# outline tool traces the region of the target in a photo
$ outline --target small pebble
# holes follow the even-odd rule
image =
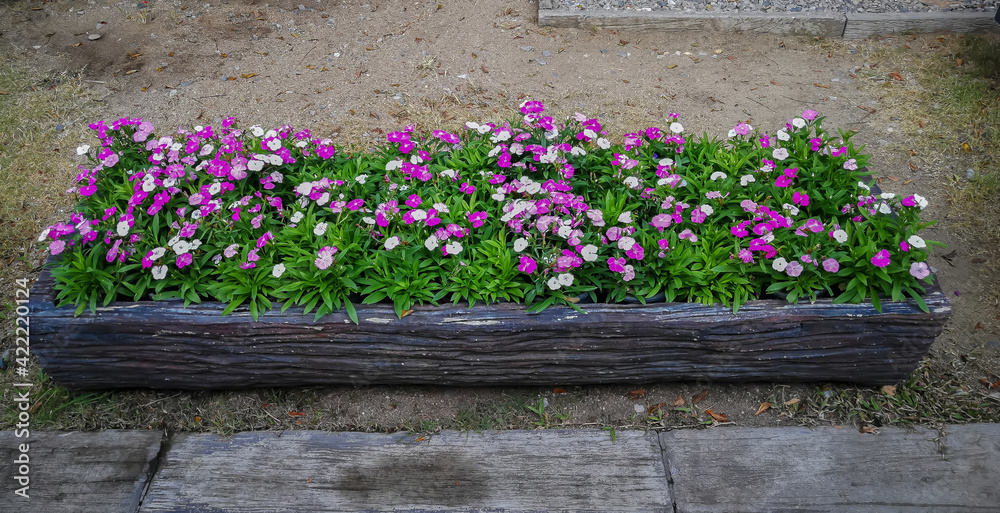
[[[529,52],[533,51],[533,47],[532,46],[524,45],[519,47],[522,51]]]
[[[61,124],[57,124],[55,128],[56,131],[62,131],[65,127],[65,125]]]
[[[547,51],[543,51],[542,54],[545,57],[550,57],[552,55],[551,52]]]
[[[966,173],[967,179],[971,180],[975,178],[975,171],[970,168],[966,170]]]
[[[535,62],[536,62],[540,65],[545,66],[546,64],[547,63],[543,60],[537,60],[536,58]]]
[[[101,38],[101,35],[99,34],[90,34],[89,36],[88,34],[88,39],[92,41],[97,40]]]

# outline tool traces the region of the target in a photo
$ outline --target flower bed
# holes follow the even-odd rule
[[[525,102],[520,121],[500,125],[467,123],[461,135],[438,130],[424,138],[408,126],[372,152],[351,152],[291,127],[237,129],[229,118],[218,128],[198,127],[157,138],[150,123],[127,119],[93,125],[102,147],[78,149],[92,163],[78,175],[81,204],[68,223],[53,225],[42,236],[57,261],[39,294],[79,315],[89,308],[92,318],[73,325],[118,324],[138,310],[183,323],[192,315],[239,313],[216,326],[246,326],[248,338],[259,326],[293,322],[322,330],[346,320],[360,326],[370,321],[393,330],[424,321],[418,337],[434,337],[432,317],[518,311],[522,324],[509,329],[547,331],[536,320],[568,322],[566,307],[533,320],[529,315],[558,304],[601,319],[624,315],[625,324],[686,312],[744,315],[748,306],[778,305],[763,298],[782,293],[789,304],[804,298],[823,308],[812,314],[848,319],[867,307],[882,322],[906,311],[919,339],[923,355],[947,316],[947,300],[923,287],[932,280],[926,260],[932,242],[921,239],[923,197],[871,193],[865,160],[850,141],[850,133],[828,134],[816,112],[807,111],[773,133],[761,133],[740,122],[725,141],[688,138],[674,114],[666,129],[651,127],[612,143],[598,121],[579,114],[558,126],[537,102]],[[41,307],[53,324],[70,321],[64,310]],[[662,306],[619,305],[628,299],[665,301]],[[525,304],[497,305],[474,311],[473,305],[502,301]],[[370,327],[350,328],[358,333],[380,333]],[[386,322],[386,308],[395,313],[396,322]],[[453,307],[420,307],[449,301]],[[677,303],[701,303],[700,311]],[[905,365],[917,363],[908,350]]]

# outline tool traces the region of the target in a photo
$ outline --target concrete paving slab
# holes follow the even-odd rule
[[[30,431],[26,437],[17,437],[18,430],[0,432],[0,498],[0,512],[35,513],[135,513],[161,444],[162,433],[151,431],[51,432]]]
[[[608,432],[593,430],[540,431],[494,431],[478,433],[447,432],[425,437],[361,433],[273,432],[241,433],[230,439],[200,434],[175,435],[139,511],[143,513],[296,511],[316,513],[339,511],[408,511],[412,512],[483,511],[523,512],[561,511],[669,512],[672,507],[658,441],[654,433],[618,432],[614,444]]]
[[[997,484],[997,471],[1000,467],[1000,425],[990,424],[948,427],[943,438],[936,430],[884,428],[877,434],[863,434],[852,428],[741,428],[667,432],[660,435],[672,483],[677,513],[714,512],[864,512],[868,513],[911,512],[996,512],[1000,506],[1000,488]]]

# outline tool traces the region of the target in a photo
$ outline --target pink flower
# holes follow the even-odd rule
[[[823,267],[826,271],[831,273],[835,273],[839,271],[839,263],[836,259],[828,258],[823,261]]]
[[[623,276],[622,277],[623,281],[628,282],[635,278],[635,273],[633,265],[626,265],[622,272]]]
[[[49,246],[50,254],[53,255],[57,255],[64,251],[66,246],[65,241],[60,240],[56,240],[51,242]]]
[[[799,262],[795,261],[790,261],[785,269],[786,274],[792,277],[797,277],[803,272],[804,268]]]
[[[607,261],[609,268],[612,272],[621,273],[625,271],[625,266],[626,260],[621,257],[618,258],[610,257]]]
[[[531,274],[537,269],[537,264],[535,260],[525,254],[520,257],[520,262],[518,268],[518,270],[526,274]]]
[[[806,120],[814,120],[818,116],[817,112],[811,109],[807,109],[802,113],[802,118]]]
[[[852,159],[847,160],[844,164],[844,169],[851,170],[857,170],[858,168],[856,161],[857,160],[852,158]]]
[[[681,239],[687,239],[691,242],[697,242],[698,238],[690,229],[685,229],[677,236]]]
[[[191,253],[184,253],[186,254],[179,255],[176,259],[176,264],[178,268],[182,268],[192,263],[193,261],[193,257]]]
[[[744,249],[739,250],[738,257],[745,263],[753,263],[753,256],[752,252],[748,249]]]
[[[657,229],[661,234],[667,226],[668,228],[671,224],[672,220],[670,216],[666,214],[658,214],[651,219],[650,225]]]
[[[226,247],[224,251],[225,258],[232,258],[238,252],[239,245],[234,243]]]
[[[257,253],[259,249],[253,249],[248,253],[247,257],[247,261],[254,262],[258,261],[259,257]]]
[[[318,269],[324,270],[328,268],[333,264],[334,258],[333,258],[337,251],[337,247],[326,246],[320,249],[314,262],[314,263]]]
[[[875,256],[871,258],[871,262],[875,267],[883,268],[887,266],[891,263],[889,251],[882,248]]]
[[[910,267],[909,273],[913,276],[918,279],[923,279],[930,275],[930,270],[928,266],[925,262],[913,262]]]
[[[750,130],[750,126],[745,122],[741,122],[735,126],[734,131],[739,135],[745,135],[749,134]]]

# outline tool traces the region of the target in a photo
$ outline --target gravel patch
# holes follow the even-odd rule
[[[699,12],[781,13],[810,12],[871,13],[916,13],[939,12],[995,12],[1000,4],[999,0],[815,0],[552,0],[552,8],[577,11]]]

